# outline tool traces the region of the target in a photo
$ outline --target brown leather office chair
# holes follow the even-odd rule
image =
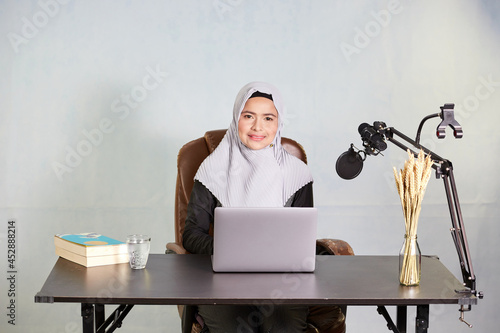
[[[166,244],[166,253],[189,254],[182,246],[182,236],[184,229],[187,212],[187,207],[194,182],[194,176],[203,160],[217,147],[227,130],[214,130],[206,132],[204,136],[189,142],[180,149],[177,162],[178,171],[176,184],[175,207],[175,242]],[[308,321],[309,328],[308,332],[340,333],[345,332],[345,307],[329,306],[311,306]],[[317,244],[317,254],[344,255],[354,255],[353,250],[347,242],[334,239],[318,239]],[[201,327],[195,320],[195,306],[179,306],[179,313],[183,321],[183,332],[201,332]],[[285,150],[307,163],[307,158],[303,147],[295,141],[287,138],[282,138],[282,144]]]

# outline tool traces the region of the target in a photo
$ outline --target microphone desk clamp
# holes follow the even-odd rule
[[[445,190],[448,203],[452,226],[450,230],[452,238],[454,242],[458,256],[463,280],[464,289],[454,291],[464,296],[459,300],[460,310],[460,315],[459,320],[470,327],[473,327],[464,320],[464,312],[471,310],[471,306],[477,304],[477,299],[483,299],[483,292],[476,290],[476,277],[474,273],[469,247],[455,182],[452,163],[423,146],[419,142],[421,130],[425,121],[435,117],[441,117],[442,121],[438,126],[436,131],[437,137],[441,139],[445,137],[445,130],[448,125],[453,129],[455,138],[462,138],[463,134],[462,128],[458,122],[454,119],[454,104],[446,104],[440,108],[442,112],[425,117],[421,122],[418,129],[416,139],[413,140],[393,127],[387,127],[384,122],[374,122],[372,129],[384,139],[392,143],[405,151],[410,150],[416,158],[419,154],[413,149],[423,150],[426,155],[430,155],[433,162],[432,168],[436,171],[436,179],[442,178],[444,183]],[[364,153],[367,155],[378,155],[381,149],[374,147],[371,140],[366,140],[363,138]],[[413,147],[411,148],[401,141],[402,140]]]

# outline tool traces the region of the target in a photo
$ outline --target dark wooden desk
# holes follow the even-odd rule
[[[406,306],[417,306],[417,332],[426,332],[430,304],[464,304],[464,296],[455,291],[464,287],[438,259],[430,257],[422,257],[422,279],[419,287],[402,287],[398,280],[398,256],[318,256],[315,273],[212,273],[210,256],[200,255],[175,255],[151,254],[146,269],[133,271],[128,264],[122,264],[87,268],[59,258],[41,290],[35,295],[35,302],[42,303],[64,302],[81,303],[84,332],[100,332],[113,331],[134,305],[221,304],[317,304],[398,306],[398,323],[401,332],[406,330]],[[116,304],[120,305],[106,321],[104,314],[104,304]]]

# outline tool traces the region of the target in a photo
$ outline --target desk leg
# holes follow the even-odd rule
[[[397,306],[397,320],[396,318],[397,325],[397,329],[402,333],[406,333],[407,331],[407,306]]]
[[[399,322],[397,327],[394,323],[391,317],[384,306],[378,306],[377,309],[378,313],[380,314],[386,319],[387,323],[387,328],[395,333],[401,333],[398,328],[399,326]],[[398,321],[399,319],[399,310],[398,312]],[[406,332],[406,328],[405,328],[403,332]]]
[[[84,303],[83,302],[81,306],[81,310],[83,329],[83,333],[93,333],[94,331],[94,308],[93,304]]]
[[[417,306],[416,327],[416,333],[427,333],[427,330],[429,326],[429,305],[421,305]]]
[[[95,327],[98,328],[105,322],[105,305],[103,304],[95,304],[94,308],[95,316]]]

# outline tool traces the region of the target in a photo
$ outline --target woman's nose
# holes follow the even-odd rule
[[[252,129],[255,130],[260,130],[262,127],[262,120],[257,119],[253,122],[252,127]]]

